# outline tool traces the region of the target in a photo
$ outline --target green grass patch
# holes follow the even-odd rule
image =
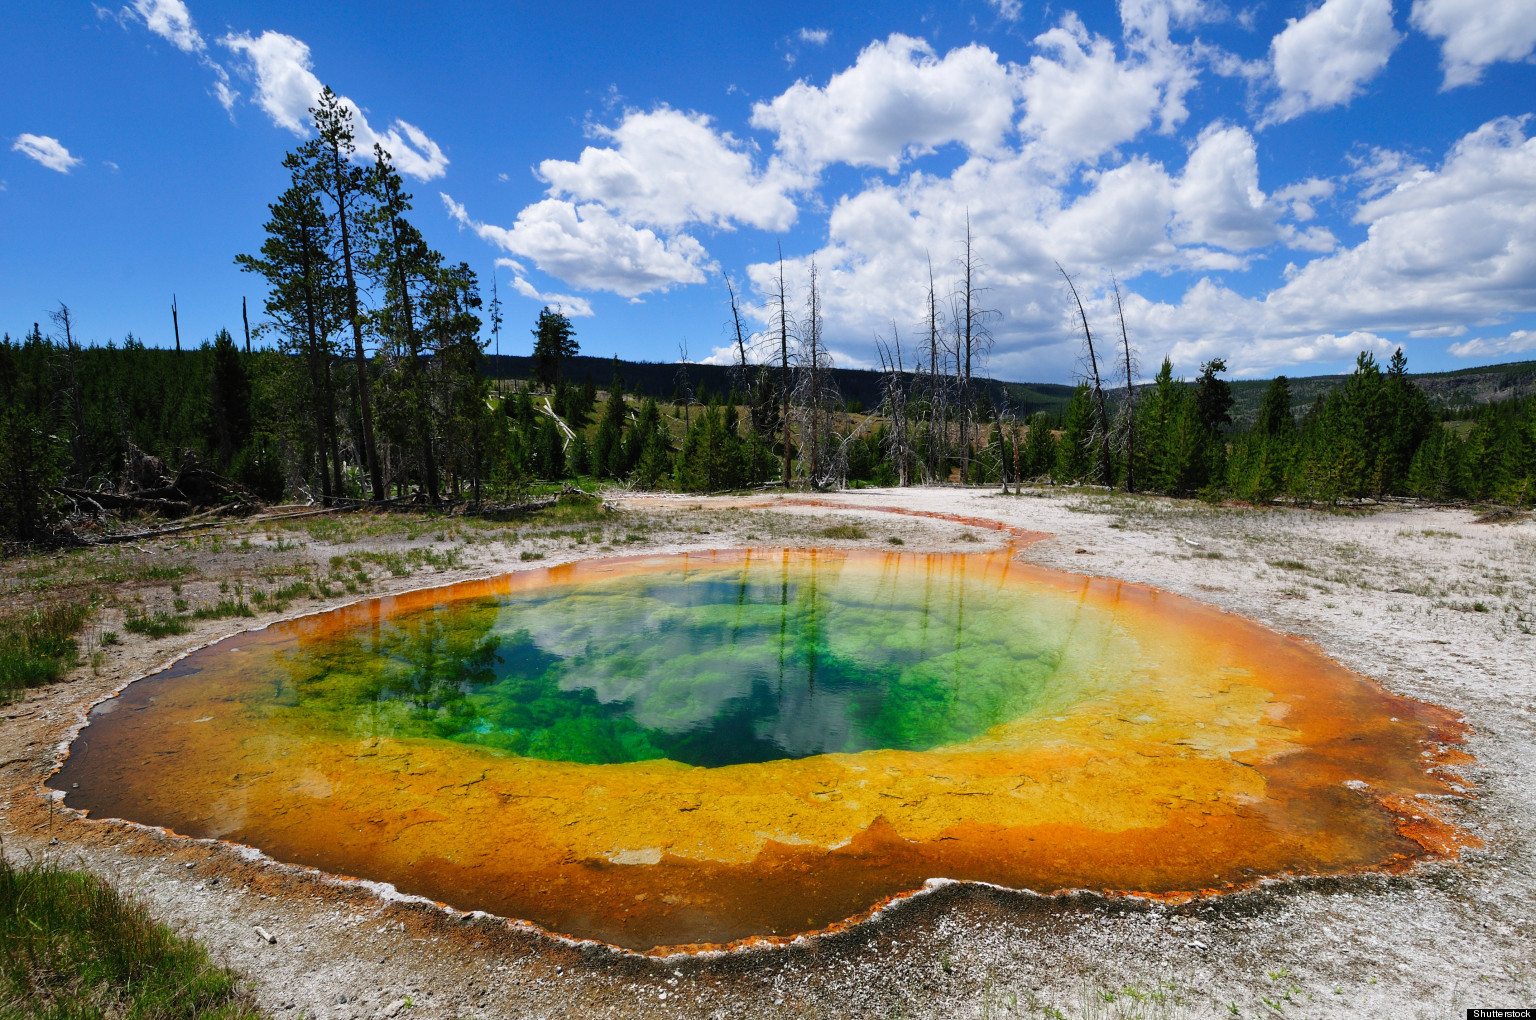
[[[201,620],[230,618],[231,617],[253,617],[255,612],[242,600],[222,599],[214,604],[200,607],[192,613],[193,618]]]
[[[251,599],[257,607],[265,611],[282,612],[294,599],[306,597],[320,598],[311,583],[308,579],[295,581],[269,592],[254,588],[251,592]]]
[[[213,964],[202,947],[152,920],[142,907],[123,898],[93,875],[63,871],[49,865],[18,867],[0,859],[0,1016],[10,1020],[103,1020],[122,1017],[137,1020],[175,1020],[201,1018],[220,1020],[256,1020],[260,1015],[233,973]]]
[[[1298,571],[1304,571],[1308,569],[1305,563],[1297,560],[1289,559],[1267,561],[1269,566],[1279,569]]]
[[[851,524],[839,524],[821,530],[818,534],[822,537],[831,539],[852,540],[868,538],[868,532],[860,526]]]
[[[89,600],[67,600],[40,606],[21,614],[0,619],[0,703],[11,700],[25,689],[57,681],[78,662],[78,650],[75,637],[92,613]]]
[[[120,583],[136,581],[175,581],[194,572],[194,568],[189,565],[174,565],[155,564],[151,565],[121,565],[96,575],[94,580],[103,583]]]
[[[191,628],[184,618],[161,610],[150,614],[131,615],[125,618],[124,629],[154,639],[184,634],[188,632]]]

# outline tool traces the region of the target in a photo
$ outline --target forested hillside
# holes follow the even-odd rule
[[[1184,382],[1166,361],[1151,384],[1127,386],[1135,355],[1122,323],[1118,344],[1097,345],[1079,300],[1088,380],[1076,387],[998,382],[980,374],[991,343],[969,234],[952,295],[927,284],[927,322],[907,346],[880,339],[881,372],[838,369],[826,348],[819,277],[813,264],[802,304],[791,301],[781,275],[768,329],[748,335],[731,289],[736,365],[652,364],[583,357],[572,320],[547,306],[530,328],[507,331],[494,289],[488,304],[470,267],[448,264],[410,220],[411,198],[384,150],[358,160],[346,105],[326,89],[312,113],[317,135],[286,155],[289,184],[271,204],[260,250],[234,258],[267,287],[255,345],[226,331],[186,351],[147,348],[132,337],[102,346],[82,341],[66,305],[19,337],[0,340],[0,532],[29,541],[114,510],[178,515],[274,502],[408,499],[434,507],[525,499],[532,486],[575,478],[706,492],[764,485],[822,487],[861,484],[1078,482],[1183,495],[1316,504],[1394,496],[1529,503],[1536,488],[1536,372],[1530,363],[1412,378],[1400,349],[1385,368],[1364,352],[1349,376],[1229,384],[1220,358]],[[532,354],[486,357],[492,343]]]

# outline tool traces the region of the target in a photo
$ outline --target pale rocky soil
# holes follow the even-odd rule
[[[278,617],[206,622],[186,636],[150,641],[122,632],[120,607],[102,610],[85,651],[102,654],[66,681],[0,709],[0,840],[12,858],[46,858],[104,876],[248,977],[263,1008],[278,1018],[451,1017],[1182,1017],[1187,1016],[1450,1017],[1474,1006],[1536,1005],[1536,879],[1531,848],[1536,819],[1536,522],[1477,524],[1466,510],[1406,510],[1357,515],[1229,508],[1072,490],[1004,497],[975,489],[870,490],[819,497],[840,507],[751,508],[729,500],[635,497],[611,521],[541,530],[355,516],[307,531],[241,526],[198,539],[167,539],[124,553],[121,563],[197,562],[180,595],[193,606],[218,599],[217,581],[277,587],[257,574],[309,564],[322,576],[334,554],[431,549],[438,564],[398,577],[371,566],[370,595],[598,555],[773,543],[871,546],[976,551],[1005,541],[998,533],[942,521],[873,512],[883,506],[982,517],[1052,534],[1020,555],[1043,566],[1151,583],[1314,640],[1326,653],[1393,690],[1464,714],[1476,763],[1462,772],[1477,795],[1452,811],[1484,847],[1404,875],[1297,880],[1177,908],[1082,895],[1058,900],[954,885],[911,901],[851,931],[782,948],[662,961],[558,942],[488,917],[470,918],[270,862],[221,844],[189,841],[117,822],[82,821],[40,790],[91,704],[142,674],[219,637]],[[13,606],[40,595],[52,556],[0,565],[0,596]],[[175,595],[163,581],[119,584],[117,600],[167,608]],[[867,528],[868,539],[846,543],[811,537],[823,527],[848,521]],[[330,600],[294,602],[282,616],[328,608],[360,597],[339,592]],[[117,630],[123,643],[98,647],[101,630]],[[523,562],[523,550],[542,550],[545,560]]]

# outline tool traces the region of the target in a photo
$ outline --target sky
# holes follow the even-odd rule
[[[748,330],[768,328],[782,260],[792,314],[801,313],[814,263],[834,362],[850,368],[878,365],[877,342],[899,340],[909,362],[925,327],[930,266],[942,306],[951,299],[968,223],[991,341],[984,369],[998,378],[1066,383],[1082,373],[1081,326],[1058,265],[1076,281],[1096,336],[1119,340],[1114,282],[1143,377],[1168,356],[1184,377],[1220,356],[1236,378],[1345,371],[1363,349],[1383,360],[1399,345],[1419,372],[1536,358],[1536,3],[1529,0],[1187,0],[719,5],[329,0],[322,4],[171,0],[10,2],[0,15],[0,328],[17,338],[65,302],[85,340],[171,345],[174,295],[185,345],[240,326],[242,297],[260,324],[265,288],[233,260],[260,247],[267,208],[287,183],[282,156],[309,136],[307,109],[323,84],[349,101],[363,152],[377,142],[390,151],[414,195],[413,221],[450,262],[466,261],[504,304],[500,353],[527,354],[538,310],[547,303],[571,316],[582,353],[657,361],[732,358],[727,280],[738,290]]]

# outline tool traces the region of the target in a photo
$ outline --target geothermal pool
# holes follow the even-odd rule
[[[1175,894],[1230,887],[1282,872],[1329,873],[1401,864],[1454,843],[1413,807],[1414,795],[1446,793],[1446,779],[1426,767],[1461,734],[1450,713],[1391,695],[1298,641],[1167,592],[1024,566],[1007,552],[973,555],[764,549],[588,561],[370,601],[235,636],[198,651],[97,706],[52,785],[94,818],[117,818],[255,846],[277,860],[378,881],[466,910],[480,909],[639,951],[796,935],[856,918],[935,877],[1043,891],[1084,888]]]

